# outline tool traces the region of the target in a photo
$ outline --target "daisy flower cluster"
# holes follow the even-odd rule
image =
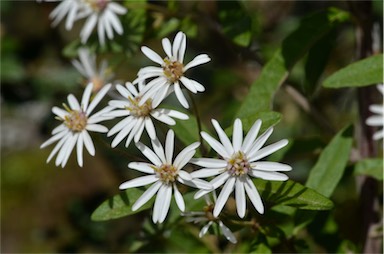
[[[93,30],[97,28],[98,37],[101,45],[105,44],[106,35],[111,41],[114,37],[114,32],[120,35],[124,34],[123,28],[118,16],[127,13],[127,9],[119,4],[110,0],[62,0],[59,4],[50,14],[49,16],[52,20],[52,25],[55,26],[65,19],[65,26],[66,30],[71,30],[75,22],[82,19],[86,19],[84,25],[80,33],[80,38],[83,45],[87,41]],[[44,0],[48,2],[54,2],[57,0]]]
[[[166,132],[165,142],[161,142],[157,135],[161,132],[156,124],[171,126],[176,124],[176,120],[188,120],[188,115],[177,110],[164,108],[161,103],[173,92],[181,106],[188,109],[189,104],[183,90],[192,94],[205,91],[205,87],[197,81],[186,76],[189,69],[207,63],[212,59],[206,54],[198,55],[185,65],[186,35],[179,31],[172,42],[165,37],[162,41],[164,52],[162,56],[146,46],[141,47],[142,53],[159,66],[151,66],[140,69],[135,80],[124,84],[111,85],[112,74],[107,71],[107,63],[103,62],[97,67],[96,56],[85,49],[79,49],[79,60],[72,60],[73,64],[86,80],[87,84],[80,102],[71,93],[68,97],[68,105],[63,103],[63,108],[53,107],[52,111],[61,124],[52,131],[52,137],[42,144],[41,149],[57,142],[46,162],[56,156],[55,164],[62,167],[66,165],[75,148],[79,167],[83,166],[83,147],[94,157],[95,147],[89,132],[105,133],[107,137],[113,137],[110,146],[114,148],[124,141],[126,148],[132,143],[141,152],[148,162],[129,161],[128,168],[144,173],[144,176],[128,180],[118,187],[122,190],[144,186],[149,186],[143,194],[131,205],[134,212],[154,197],[152,217],[153,223],[163,223],[170,209],[172,198],[183,215],[189,217],[188,221],[197,223],[204,222],[208,223],[201,230],[199,236],[203,237],[213,225],[217,225],[228,241],[236,243],[236,237],[221,219],[223,209],[233,192],[238,215],[242,219],[247,215],[247,199],[252,204],[253,208],[261,214],[265,211],[262,199],[252,179],[257,178],[274,181],[285,181],[289,177],[283,173],[292,170],[290,166],[282,163],[265,161],[266,157],[288,144],[286,139],[265,146],[273,131],[272,126],[259,136],[262,120],[257,120],[245,136],[241,119],[234,120],[232,138],[228,137],[217,120],[212,119],[212,124],[217,134],[218,140],[205,131],[199,134],[212,149],[212,157],[195,158],[196,151],[201,144],[197,142],[188,145],[176,155],[175,134],[172,129]],[[75,14],[67,11],[67,1],[63,1],[58,7],[61,11],[54,12],[55,22],[68,14],[67,21],[70,26],[83,11],[83,5],[90,5],[90,1],[78,1]],[[203,212],[186,211],[188,206],[183,197],[187,186],[196,189],[194,199],[206,198],[206,206]],[[111,98],[104,108],[93,114],[94,110],[110,90],[116,90],[118,97]],[[110,1],[98,1],[98,6],[102,4],[103,11],[119,9]],[[117,118],[116,124],[110,128],[100,122],[113,120]],[[150,147],[142,142],[144,132],[149,137]],[[207,197],[212,194],[214,203]],[[217,199],[215,191],[220,191]],[[87,29],[92,26],[86,24]],[[107,27],[105,22],[102,27]]]

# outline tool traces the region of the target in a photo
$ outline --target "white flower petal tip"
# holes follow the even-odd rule
[[[365,122],[368,126],[375,127],[379,127],[373,135],[372,138],[374,140],[380,140],[384,138],[384,127],[383,129],[384,123],[384,104],[382,103],[380,104],[374,104],[369,106],[369,109],[373,115],[369,116],[366,120]],[[377,87],[378,91],[383,95],[384,95],[384,85],[380,83]]]

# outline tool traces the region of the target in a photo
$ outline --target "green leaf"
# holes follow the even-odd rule
[[[348,127],[340,131],[331,141],[322,152],[316,164],[311,170],[308,178],[306,184],[306,186],[315,190],[325,196],[330,197],[340,180],[343,174],[347,164],[353,140],[352,135],[352,128]]]
[[[382,181],[383,179],[383,159],[363,159],[365,160],[358,161],[355,166],[354,170],[354,174],[357,175],[367,175],[373,177],[378,180]]]
[[[137,188],[133,188],[125,191],[103,202],[91,215],[91,219],[95,221],[104,221],[118,218],[134,214],[144,210],[148,209],[152,206],[153,198],[137,210],[132,212],[132,206],[137,199],[145,192]]]
[[[309,50],[307,58],[305,64],[305,81],[303,87],[303,92],[306,94],[313,94],[316,88],[316,85],[319,79],[325,68],[332,50],[335,44],[337,36],[336,29],[331,29],[328,33],[315,43],[315,45]]]
[[[383,54],[379,55],[375,55],[353,63],[344,68],[341,69],[334,73],[326,79],[323,83],[324,87],[332,88],[353,87],[360,87],[384,82],[382,77],[383,71]]]
[[[218,16],[220,23],[222,26],[222,30],[227,37],[228,37],[236,44],[243,47],[246,47],[250,44],[252,36],[252,20],[250,16],[245,12],[243,6],[239,2],[235,1],[219,1],[218,4],[219,11]]]
[[[291,180],[285,181],[284,182],[278,181],[267,181],[260,179],[254,179],[253,181],[258,191],[261,193],[263,201],[267,206],[271,207],[277,205],[282,205],[295,207],[299,209],[310,210],[330,210],[333,206],[333,202],[327,198],[317,192],[298,183]]]
[[[237,114],[238,117],[242,117],[251,115],[256,112],[269,111],[273,102],[271,102],[275,92],[281,84],[285,81],[288,76],[289,72],[296,62],[320,39],[338,24],[347,20],[348,20],[349,14],[344,11],[333,8],[326,11],[320,12],[306,18],[301,22],[299,27],[284,40],[282,44],[282,48],[278,50],[263,68],[263,69],[259,76],[252,85],[248,94],[240,108]]]

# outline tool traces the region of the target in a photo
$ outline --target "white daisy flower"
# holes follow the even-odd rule
[[[68,97],[68,106],[64,104],[65,110],[57,107],[52,107],[52,112],[56,115],[58,120],[62,121],[63,123],[51,131],[53,136],[41,145],[40,148],[43,148],[57,141],[58,142],[50,154],[47,160],[47,163],[57,154],[55,165],[64,167],[66,164],[73,149],[76,145],[77,158],[78,164],[81,168],[83,165],[83,146],[85,146],[89,153],[93,156],[95,155],[95,149],[91,138],[88,131],[104,133],[109,130],[104,126],[97,123],[109,119],[101,115],[112,109],[108,107],[92,115],[91,114],[94,109],[102,99],[110,88],[111,85],[104,86],[96,95],[92,101],[90,102],[91,93],[93,88],[92,82],[86,88],[83,94],[80,105],[78,101],[71,93]]]
[[[370,126],[377,127],[383,127],[384,123],[384,117],[383,119],[384,109],[384,102],[381,104],[376,104],[370,105],[369,109],[374,115],[371,116],[366,119],[366,124]],[[384,135],[384,129],[382,128],[375,132],[373,136],[373,140],[378,140],[383,139]],[[382,95],[384,95],[384,86],[383,84],[379,84],[378,86],[377,84],[377,88]]]
[[[273,127],[271,127],[256,139],[261,125],[261,120],[257,120],[253,125],[249,132],[243,140],[243,136],[242,123],[240,119],[236,119],[234,123],[232,144],[217,121],[213,119],[212,123],[219,137],[220,142],[213,138],[205,132],[201,132],[202,136],[206,141],[223,159],[204,158],[192,159],[190,163],[205,167],[190,174],[194,177],[209,177],[219,175],[210,182],[215,189],[224,184],[213,211],[213,215],[217,217],[223,208],[230,194],[235,190],[235,194],[237,213],[242,219],[245,215],[246,209],[246,193],[252,204],[260,214],[264,214],[264,207],[261,198],[250,177],[255,177],[269,180],[284,181],[288,179],[286,175],[275,171],[290,171],[292,168],[288,165],[275,162],[259,161],[263,158],[282,148],[288,144],[288,140],[285,139],[262,148],[266,141],[273,131]],[[210,191],[201,190],[196,193],[195,198],[199,198]]]
[[[72,63],[74,66],[81,74],[86,80],[86,84],[93,83],[93,92],[97,92],[106,84],[110,81],[113,75],[112,75],[111,71],[108,67],[107,61],[103,60],[97,69],[96,62],[96,55],[91,53],[87,48],[82,48],[78,50],[79,60],[73,60]]]
[[[67,30],[71,30],[75,21],[76,21],[80,18],[79,13],[80,12],[84,10],[85,6],[83,2],[84,1],[76,0],[64,0],[50,13],[49,18],[53,20],[52,22],[52,26],[58,25],[66,16],[65,27]],[[44,0],[47,2],[55,2],[60,0]],[[42,1],[37,1],[40,2]]]
[[[207,224],[203,226],[199,233],[199,237],[202,238],[208,231],[211,226],[215,223],[219,225],[219,228],[222,233],[226,238],[229,241],[234,244],[238,243],[236,238],[230,229],[226,226],[224,224],[221,220],[213,216],[212,212],[214,208],[214,204],[211,200],[208,195],[204,195],[205,200],[207,205],[203,209],[204,211],[183,212],[182,215],[187,217],[186,220],[188,222],[192,222],[196,224],[202,222],[207,222]],[[215,202],[216,200],[216,193],[217,192],[213,191],[213,195]]]
[[[133,211],[137,210],[148,201],[157,193],[153,211],[153,216],[152,218],[154,223],[162,223],[165,219],[169,209],[173,191],[176,203],[181,211],[185,211],[185,204],[182,195],[176,186],[176,182],[196,188],[208,190],[212,189],[211,185],[205,181],[193,178],[188,172],[182,169],[188,163],[195,153],[200,143],[196,142],[188,146],[179,153],[172,162],[174,147],[174,132],[169,130],[166,137],[165,146],[165,150],[157,138],[155,140],[151,140],[153,151],[139,141],[136,145],[141,152],[151,161],[151,163],[139,162],[132,162],[128,164],[129,168],[134,169],[149,175],[130,180],[121,184],[119,188],[124,189],[148,185],[153,183],[132,206]]]
[[[117,3],[113,2],[110,0],[64,0],[50,13],[49,17],[53,20],[52,25],[55,26],[67,16],[65,27],[67,30],[71,30],[75,21],[80,19],[87,18],[83,27],[80,33],[81,42],[85,44],[89,37],[96,26],[99,39],[101,45],[105,44],[105,34],[109,39],[113,39],[114,35],[114,31],[122,36],[123,32],[123,28],[117,15],[122,15],[127,13],[127,9]]]
[[[151,60],[161,65],[160,67],[156,67],[152,66],[143,68],[138,72],[138,77],[134,82],[134,83],[148,79],[153,78],[147,85],[145,91],[145,99],[152,97],[156,93],[160,98],[164,98],[171,88],[172,86],[179,101],[183,107],[188,108],[189,106],[187,101],[181,90],[181,83],[186,88],[193,93],[202,92],[205,90],[204,86],[197,82],[184,76],[184,73],[191,68],[208,62],[211,60],[207,54],[201,54],[195,57],[192,61],[185,65],[183,64],[186,47],[186,35],[182,32],[178,32],[172,46],[168,38],[164,38],[161,43],[166,54],[165,59],[149,48],[145,46],[141,47],[142,52]]]
[[[118,133],[112,142],[111,146],[116,147],[126,136],[127,138],[125,145],[127,148],[131,141],[138,142],[140,139],[144,129],[145,129],[152,140],[156,139],[156,131],[151,118],[152,117],[168,125],[176,125],[174,118],[185,120],[189,118],[188,115],[175,110],[161,108],[157,108],[160,102],[157,98],[153,100],[150,98],[143,102],[143,97],[142,90],[144,87],[141,82],[138,86],[138,91],[132,83],[128,82],[124,85],[126,86],[118,85],[115,87],[124,98],[123,100],[112,100],[108,104],[115,109],[105,115],[112,118],[119,117],[126,117],[118,123],[112,128],[110,130],[107,135],[108,137]]]
[[[97,26],[97,31],[99,39],[101,45],[105,45],[105,33],[111,41],[114,37],[114,31],[120,35],[124,34],[123,33],[123,28],[119,19],[117,15],[123,15],[127,13],[127,9],[120,5],[116,3],[109,0],[82,0],[86,6],[83,16],[87,17],[83,28],[80,33],[81,41],[82,43],[86,43],[90,35],[95,27]]]

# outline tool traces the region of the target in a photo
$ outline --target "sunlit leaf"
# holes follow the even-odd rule
[[[132,206],[137,199],[145,192],[137,188],[133,188],[122,192],[119,194],[114,196],[103,202],[91,215],[91,219],[95,221],[102,221],[114,219],[134,214],[144,210],[148,209],[152,206],[153,198],[137,210],[132,212]]]
[[[349,15],[344,11],[333,8],[326,11],[323,11],[310,16],[302,20],[299,27],[286,38],[282,44],[282,48],[278,50],[263,68],[261,73],[252,85],[248,94],[236,115],[239,117],[247,116],[257,112],[267,111],[271,109],[273,95],[281,84],[285,81],[289,74],[289,72],[296,62],[323,36],[340,23],[348,20]]]
[[[279,181],[267,181],[259,179],[254,179],[253,181],[257,189],[261,194],[264,202],[267,206],[271,207],[277,205],[282,205],[295,207],[299,209],[312,210],[330,210],[333,206],[333,202],[327,198],[320,194],[314,190],[306,187],[296,182],[289,180],[283,182]]]
[[[371,176],[378,180],[383,180],[383,159],[365,159],[356,163],[354,171],[354,174],[359,175],[366,175]]]
[[[383,82],[383,54],[375,55],[353,63],[341,69],[334,73],[326,79],[323,83],[324,87],[334,88],[351,87],[359,87],[366,86]]]
[[[350,152],[352,145],[353,140],[352,135],[352,128],[348,127],[340,131],[331,141],[325,148],[322,152],[316,164],[311,170],[308,178],[306,184],[306,186],[311,188],[322,194],[327,197],[330,197],[340,180],[343,174],[348,161]]]

